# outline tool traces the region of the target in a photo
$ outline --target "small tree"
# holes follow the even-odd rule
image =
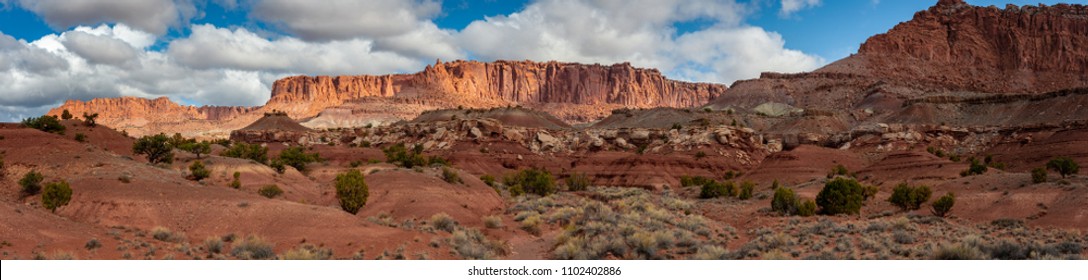
[[[1032,178],[1032,182],[1036,184],[1041,183],[1043,183],[1047,181],[1047,169],[1043,168],[1036,168],[1031,171]]]
[[[504,179],[504,183],[512,189],[512,194],[515,193],[514,188],[517,188],[519,193],[521,191],[542,196],[546,196],[556,192],[555,179],[548,171],[541,169],[531,168],[516,173]]]
[[[807,217],[815,215],[817,210],[817,206],[815,202],[811,199],[805,199],[797,200],[797,215]]]
[[[21,192],[24,197],[33,195],[38,194],[41,190],[41,183],[44,178],[42,174],[32,170],[27,172],[22,179],[20,179],[19,183],[21,187]]]
[[[70,202],[72,195],[72,190],[67,182],[62,180],[63,181],[49,183],[45,187],[42,196],[42,205],[53,212],[60,207],[66,205]]]
[[[1047,168],[1054,170],[1060,174],[1064,178],[1070,175],[1076,174],[1079,170],[1078,164],[1068,157],[1060,157],[1053,159],[1047,163]]]
[[[840,177],[826,183],[824,188],[819,192],[815,201],[824,214],[832,215],[841,214],[858,214],[864,200],[864,194],[861,186],[857,181]]]
[[[771,206],[773,211],[786,215],[794,215],[797,211],[797,199],[793,190],[785,187],[776,188],[771,202]]]
[[[69,120],[73,118],[74,116],[66,109],[64,109],[61,115],[61,119],[64,120]]]
[[[300,147],[291,147],[281,152],[279,156],[280,161],[284,164],[293,167],[300,172],[306,170],[306,164],[319,161],[320,158],[318,153],[308,154]]]
[[[738,198],[742,200],[747,200],[751,198],[752,198],[755,185],[753,182],[747,181],[745,181],[741,183]]]
[[[97,124],[96,120],[99,115],[98,113],[88,114],[85,111],[83,114],[84,121],[83,121],[86,126],[91,127],[95,127]]]
[[[229,149],[223,151],[220,155],[223,156],[236,158],[249,159],[262,164],[268,164],[268,159],[267,154],[268,148],[257,144],[240,143],[232,144]]]
[[[363,175],[358,169],[353,169],[349,171],[338,175],[337,174],[335,186],[337,197],[343,210],[352,214],[357,214],[359,210],[365,205],[369,196],[368,188]]]
[[[716,181],[710,181],[703,185],[700,191],[700,198],[706,199],[715,198],[728,195],[729,190],[729,186],[720,182]]]
[[[204,163],[199,160],[192,163],[189,167],[191,174],[190,178],[195,181],[199,181],[205,178],[208,178],[210,174],[210,171],[206,169]]]
[[[235,189],[239,189],[241,186],[240,177],[241,173],[236,171],[236,172],[233,173],[233,179],[231,183],[230,182],[230,187]]]
[[[910,187],[906,183],[902,183],[893,189],[893,192],[888,201],[894,205],[898,206],[903,211],[915,210],[920,209],[922,204],[929,200],[932,193],[928,186]]]
[[[142,137],[135,142],[133,148],[133,153],[145,155],[151,164],[165,163],[172,163],[174,158],[173,148],[169,143],[169,138],[164,134],[161,133],[156,135]]]
[[[181,145],[179,149],[187,151],[196,155],[197,159],[200,159],[202,154],[209,154],[211,151],[211,143],[207,141],[196,142],[195,141],[191,142],[188,142]]]
[[[980,175],[985,173],[988,169],[988,167],[977,159],[972,158],[970,161],[970,165],[968,170],[962,171],[960,175],[964,177],[975,175]]]
[[[39,130],[50,133],[54,133],[63,135],[67,128],[60,123],[58,118],[54,116],[50,116],[46,115],[41,117],[24,119],[22,122],[22,125],[29,128],[33,128]]]
[[[942,217],[946,217],[951,210],[955,203],[955,198],[954,193],[950,192],[949,193],[937,199],[932,205],[932,213],[937,216]]]
[[[828,178],[831,178],[835,176],[847,176],[849,173],[848,169],[844,166],[840,164],[839,164],[832,168],[828,175]]]
[[[273,183],[272,185],[267,185],[258,190],[258,194],[259,194],[267,198],[273,198],[283,194],[283,190]]]

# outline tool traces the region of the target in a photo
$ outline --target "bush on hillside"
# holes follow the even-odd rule
[[[297,171],[305,171],[307,164],[319,161],[320,157],[318,153],[308,154],[300,147],[291,147],[281,152],[278,159],[285,165],[294,167]]]
[[[932,205],[932,213],[937,216],[942,217],[946,217],[951,210],[955,203],[955,197],[953,193],[949,192],[949,193],[937,199]]]
[[[893,192],[888,201],[902,210],[907,211],[920,209],[922,204],[929,200],[932,192],[928,186],[911,187],[905,183],[901,183],[893,189]]]
[[[1079,165],[1070,158],[1068,157],[1059,157],[1054,159],[1053,159],[1047,163],[1047,168],[1054,170],[1060,174],[1064,178],[1070,175],[1076,174],[1079,170]]]
[[[335,187],[338,200],[342,209],[352,214],[357,214],[360,209],[365,205],[369,196],[368,188],[363,175],[357,168],[350,171],[337,175],[336,180]]]
[[[149,162],[153,164],[164,163],[172,163],[174,158],[173,148],[169,143],[169,138],[163,134],[160,134],[142,137],[136,141],[133,146],[133,153],[140,155],[145,155]]]
[[[63,135],[66,130],[65,126],[61,124],[58,118],[54,116],[40,116],[42,117],[24,119],[21,124],[26,127],[36,129],[44,132],[60,134]]]
[[[847,214],[858,214],[864,200],[864,194],[861,186],[857,181],[840,177],[826,183],[825,186],[818,194],[815,201],[823,213],[828,215]]]
[[[68,183],[64,180],[56,182],[52,182],[45,185],[41,198],[43,206],[53,212],[60,207],[66,205],[70,202],[73,192]]]
[[[42,174],[32,170],[26,173],[23,178],[19,180],[19,184],[21,187],[21,193],[24,197],[38,194],[41,190],[41,183],[44,178]]]
[[[221,156],[245,159],[249,159],[262,164],[268,164],[268,155],[267,157],[268,148],[257,144],[251,144],[240,142],[230,146],[227,150],[225,150],[220,154]]]
[[[519,171],[519,172],[509,175],[504,178],[504,184],[511,188],[511,194],[518,195],[514,192],[521,192],[539,195],[540,196],[546,196],[556,192],[555,179],[547,170],[532,168]]]

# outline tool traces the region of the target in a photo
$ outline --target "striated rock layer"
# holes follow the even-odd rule
[[[691,83],[669,80],[656,70],[635,68],[626,63],[608,66],[553,62],[499,61],[490,63],[471,61],[455,61],[446,63],[437,63],[418,73],[380,76],[290,77],[276,81],[266,108],[283,111],[296,118],[315,116],[324,109],[367,97],[385,97],[416,100],[422,105],[484,107],[518,104],[527,105],[557,103],[588,105],[618,105],[624,107],[685,107],[698,106],[723,93],[727,89],[723,84]],[[579,114],[551,112],[577,119]],[[592,112],[595,118],[600,112]]]

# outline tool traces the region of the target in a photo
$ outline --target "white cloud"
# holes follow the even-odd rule
[[[730,1],[631,1],[606,0],[539,0],[520,12],[473,22],[458,34],[458,44],[475,56],[486,60],[504,59],[558,60],[591,63],[607,63],[630,62],[635,66],[657,68],[675,78],[699,81],[730,83],[736,80],[756,77],[762,71],[801,71],[814,69],[823,63],[822,59],[796,51],[785,49],[781,36],[767,32],[761,28],[744,26],[740,22],[749,11],[750,7]],[[712,21],[711,27],[685,34],[677,34],[675,24],[695,20]]]
[[[421,24],[428,21],[441,11],[440,1],[422,0],[334,0],[317,2],[290,0],[258,0],[253,6],[253,15],[262,20],[280,24],[288,31],[306,40],[320,41],[350,39],[361,37],[375,38],[393,36],[408,33],[419,28]]]
[[[105,0],[18,0],[19,5],[39,15],[53,28],[63,30],[73,26],[82,25],[90,25],[102,23],[123,23],[141,30],[157,34],[164,34],[170,26],[174,26],[192,17],[195,13],[195,8],[190,0],[180,0],[176,3],[170,0],[151,0],[129,1]]]
[[[99,35],[93,35],[85,32],[77,31],[65,32],[65,40],[62,42],[67,50],[74,52],[88,61],[94,63],[109,64],[119,66],[137,58],[137,50],[123,41],[118,39]]]
[[[785,17],[803,9],[818,6],[822,4],[822,0],[781,0],[781,8],[779,12],[779,16]]]

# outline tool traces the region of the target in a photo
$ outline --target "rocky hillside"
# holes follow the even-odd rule
[[[940,0],[937,5],[915,14],[913,19],[898,25],[888,32],[871,37],[858,49],[858,54],[823,68],[817,72],[851,73],[902,80],[916,80],[942,85],[955,90],[1008,93],[1039,93],[1088,86],[1088,25],[1088,6],[1064,4],[1049,6],[1022,6],[1008,5],[1004,8],[972,6],[961,0]]]

